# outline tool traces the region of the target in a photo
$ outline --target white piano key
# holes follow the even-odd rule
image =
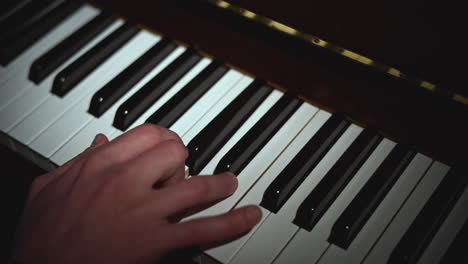
[[[95,8],[85,5],[79,9],[50,32],[43,37],[4,68],[0,68],[0,110],[15,98],[24,89],[34,84],[28,80],[29,70],[31,65],[35,59],[42,55],[55,45],[63,40],[94,17],[98,12]]]
[[[240,83],[240,81],[246,76],[241,73],[235,70],[231,69],[216,83],[192,106],[172,125],[171,124],[170,130],[175,131],[179,136],[186,134],[189,129],[196,124],[199,120],[203,118],[206,113],[234,87]]]
[[[238,187],[235,193],[228,198],[205,210],[193,216],[194,217],[200,217],[224,213],[232,209],[236,204],[251,187],[269,166],[275,160],[307,123],[319,109],[309,104],[303,104],[290,118],[262,149],[257,154],[237,177],[238,179]]]
[[[356,237],[347,250],[340,248],[332,244],[318,263],[361,263],[366,254],[382,233],[395,215],[400,207],[429,167],[432,161],[430,158],[421,154],[417,154],[413,159],[384,199]]]
[[[41,154],[43,158],[37,161],[44,164],[49,164],[50,162],[48,159],[57,149],[68,141],[80,128],[75,128],[70,131],[70,127],[74,124],[66,126],[66,123],[70,123],[70,120],[63,118],[50,127],[37,139],[32,143],[31,148]],[[194,67],[172,88],[167,93],[172,95],[190,80],[196,76],[200,72],[212,61],[208,58],[204,58]],[[88,103],[91,99],[92,95],[90,95],[89,98],[85,99],[86,105],[82,106],[80,113],[77,117],[82,119],[82,123],[86,124],[92,118],[89,114],[85,113]],[[110,140],[121,134],[120,130],[115,129],[111,130],[106,130],[105,132]],[[135,123],[143,123],[151,113],[144,113]],[[87,134],[89,141],[96,135],[89,134],[89,130]],[[128,129],[130,129],[138,124],[135,124]],[[38,139],[41,142],[37,143]]]
[[[202,175],[206,175],[213,174],[215,168],[219,161],[241,138],[249,129],[253,127],[258,120],[279,100],[283,93],[274,89],[264,100],[244,123],[240,127],[234,134],[218,152],[199,174]],[[226,95],[227,100],[220,100],[221,104],[218,102],[211,110],[184,135],[181,137],[185,145],[194,137],[230,103],[238,94],[250,84],[252,80],[248,80],[237,88],[243,88],[241,89],[232,89],[235,91]],[[204,212],[201,212],[184,219],[187,220],[194,218],[201,217]]]
[[[165,93],[138,118],[136,119],[134,123],[125,130],[128,131],[144,123],[149,117],[169,100],[186,85],[194,78],[205,68],[209,65],[212,60],[208,58],[204,58],[191,69]],[[117,129],[110,135],[109,139],[113,139],[125,132]]]
[[[352,143],[363,128],[353,125],[347,129],[299,187],[283,206],[277,214],[267,213],[265,221],[262,224],[252,235],[232,259],[229,263],[250,263],[254,262],[265,263],[269,263],[273,261],[275,257],[293,236],[299,228],[292,223],[296,212],[300,204],[315,187],[344,152]],[[259,197],[264,194],[258,193]],[[287,262],[291,264],[297,262]]]
[[[248,131],[249,129],[253,127],[258,120],[278,101],[283,94],[283,92],[277,90],[273,90],[271,94],[267,96],[267,97],[260,105],[244,123],[234,134],[226,143],[216,155],[208,163],[205,167],[200,173],[200,175],[204,175],[213,174],[214,171],[219,161]],[[197,215],[192,216],[192,218],[201,216],[206,210]]]
[[[105,37],[106,35],[101,34],[92,41],[55,71],[39,85],[37,86],[28,80],[24,81],[18,80],[21,83],[12,83],[8,82],[8,85],[18,85],[19,88],[26,83],[28,83],[28,87],[15,97],[13,101],[0,111],[0,129],[5,132],[12,130],[14,126],[15,126],[30,114],[50,96],[51,96],[50,90],[53,83],[55,74],[59,72],[69,64],[71,63]],[[120,21],[116,23],[123,23]]]
[[[50,93],[51,87],[45,87],[47,90],[47,99],[29,115],[17,125],[12,130],[8,132],[13,138],[25,145],[28,145],[41,134],[53,123],[74,105],[84,98],[90,96],[109,81],[155,43],[160,40],[160,37],[147,34],[143,34],[128,43],[115,53],[96,69],[87,76],[84,80],[79,83],[68,93],[64,97],[59,97]],[[119,25],[115,24],[106,30],[105,35],[101,35],[102,38],[116,29]]]
[[[251,204],[260,204],[263,194],[269,185],[276,177],[287,165],[308,141],[322,126],[330,116],[330,114],[320,110],[313,115],[304,128],[276,160],[272,164],[270,168],[263,172],[258,172],[259,178],[252,191],[249,191],[235,207],[239,207]],[[218,260],[224,263],[228,263],[235,254],[262,223],[269,213],[269,211],[261,207],[262,213],[262,220],[247,234],[240,238],[225,245],[208,250],[206,253]]]
[[[181,137],[193,126],[201,119],[203,119],[206,112],[210,111],[211,107],[224,97],[228,92],[241,82],[241,80],[246,76],[235,70],[230,70],[216,83],[190,108],[169,128]],[[173,87],[170,91],[159,100],[134,123],[129,129],[144,123],[147,119],[183,87]],[[118,130],[111,135],[111,138],[115,138],[124,132]]]
[[[85,126],[60,148],[50,159],[50,161],[58,166],[62,165],[82,152],[88,147],[90,146],[96,134],[100,133],[107,136],[114,132],[115,129],[109,126],[102,126],[101,122],[95,122],[98,120],[93,120],[90,118],[87,122],[83,124]]]
[[[210,110],[211,106],[215,104],[219,100],[231,89],[240,82],[244,75],[232,69],[203,96],[169,128],[171,130],[181,137],[185,133],[201,119],[203,118],[204,114]],[[183,87],[173,87],[159,100],[134,123],[129,129],[142,124],[156,111]],[[113,139],[124,133],[124,132],[117,130],[109,137]]]
[[[366,161],[361,167],[342,192],[316,225],[310,232],[299,228],[291,223],[295,215],[296,211],[291,212],[291,220],[288,224],[295,227],[288,227],[294,230],[295,234],[285,246],[277,257],[274,263],[315,263],[327,248],[329,244],[327,240],[333,225],[339,216],[349,204],[355,196],[392,150],[396,143],[387,139],[383,139]],[[307,195],[313,190],[309,187]],[[295,209],[299,207],[297,205]],[[304,200],[303,198],[300,202]]]
[[[109,137],[117,130],[112,125],[115,114],[119,106],[123,103],[142,87],[186,50],[186,47],[178,47],[149,73],[125,94],[110,108],[99,118],[97,118],[87,113],[89,102],[86,104],[79,104],[68,113],[61,118],[63,119],[59,121],[64,125],[69,124],[74,127],[74,131],[76,134],[56,151],[51,157],[51,161],[57,165],[61,165],[85,150],[96,134],[101,133]],[[74,115],[85,115],[82,116],[84,123],[77,127],[74,121]]]
[[[65,101],[53,96],[43,104],[43,108],[52,109],[59,107],[67,111],[58,117],[57,115],[57,120],[33,141],[29,147],[44,157],[49,158],[61,146],[69,139],[85,124],[93,117],[87,113],[87,109],[94,94],[119,73],[122,71],[139,56],[158,41],[160,40],[160,36],[154,36],[155,41],[149,41],[145,43],[140,41],[131,43],[125,49],[121,49],[120,55],[117,53],[107,61],[98,69],[94,71],[91,75],[71,91],[70,94],[74,92],[79,95],[79,99],[73,104],[68,107],[64,107]],[[84,95],[81,87],[92,87]],[[55,98],[56,104],[49,103]]]
[[[211,107],[205,114],[202,118],[198,119],[196,123],[185,133],[181,136],[184,143],[186,145],[207,125],[228,105],[244,90],[253,82],[252,77],[244,76],[234,87],[227,92],[225,96],[224,96]]]
[[[409,198],[404,204],[396,216],[380,238],[370,251],[368,253],[362,263],[378,263],[387,262],[393,250],[423,207],[426,202],[442,180],[448,171],[449,167],[439,162],[434,162],[423,178],[418,184]]]
[[[465,208],[468,204],[468,189],[465,190],[458,200],[434,237],[421,257],[418,262],[420,264],[432,264],[440,263],[446,252],[456,237],[463,227],[464,223],[468,220],[468,210]]]

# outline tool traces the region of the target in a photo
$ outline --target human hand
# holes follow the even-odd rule
[[[234,192],[237,187],[236,177],[230,173],[216,175],[185,178],[184,164],[188,153],[179,137],[174,133],[161,127],[145,124],[130,131],[110,142],[102,134],[96,137],[91,147],[64,165],[36,179],[32,184],[23,215],[17,231],[14,258],[23,263],[88,263],[153,263],[172,250],[180,248],[193,247],[207,248],[236,238],[247,232],[259,221],[261,212],[255,205],[236,209],[222,215],[191,220],[184,222],[176,222],[179,217],[194,208],[199,208],[225,198]]]

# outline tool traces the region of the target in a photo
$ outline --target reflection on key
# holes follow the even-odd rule
[[[281,208],[288,199],[316,166],[326,154],[329,150],[348,127],[351,124],[340,115],[334,114],[321,128],[301,150],[296,156],[271,184],[265,192],[262,199],[261,206],[275,213]]]
[[[256,124],[252,127],[220,161],[216,167],[214,173],[216,174],[229,171],[238,176],[245,167],[284,124],[295,112],[301,105],[304,102],[292,94],[286,93],[282,97]]]
[[[101,13],[64,40],[51,49],[46,53],[34,61],[30,68],[29,75],[29,80],[37,84],[42,81],[62,64],[72,56],[80,49],[98,35],[102,33],[108,26],[116,20],[109,13]]]

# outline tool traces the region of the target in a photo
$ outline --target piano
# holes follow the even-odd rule
[[[460,254],[466,232],[468,193],[467,189],[467,93],[462,74],[453,69],[447,55],[457,55],[454,44],[427,42],[433,37],[443,37],[445,31],[431,31],[417,18],[413,29],[410,24],[386,25],[399,9],[392,6],[377,6],[369,2],[313,5],[307,1],[260,4],[265,1],[142,1],[109,1],[22,0],[2,2],[0,17],[0,140],[8,155],[19,156],[46,171],[59,166],[85,149],[96,133],[104,133],[111,139],[140,124],[148,122],[165,126],[179,134],[191,150],[186,169],[192,175],[231,170],[239,177],[239,190],[228,199],[190,218],[215,214],[248,204],[259,204],[263,212],[262,221],[249,234],[231,243],[189,257],[198,263],[465,263],[467,257]],[[409,6],[405,10],[421,19],[420,5]],[[443,47],[445,54],[434,53]]]

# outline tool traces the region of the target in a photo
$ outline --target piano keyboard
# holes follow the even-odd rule
[[[439,263],[468,218],[467,203],[467,171],[444,164],[412,149],[410,142],[394,142],[372,129],[354,124],[340,114],[327,112],[289,93],[272,88],[265,82],[242,73],[217,60],[203,56],[194,50],[110,15],[89,5],[61,0],[5,2],[0,15],[0,116],[1,143],[48,170],[63,164],[86,149],[96,134],[102,133],[112,139],[141,124],[150,123],[164,126],[179,134],[191,152],[186,166],[192,176],[230,170],[238,176],[239,184],[237,192],[227,199],[187,219],[218,214],[248,204],[258,204],[263,212],[262,220],[251,232],[231,243],[205,251],[211,261],[231,263]]]

